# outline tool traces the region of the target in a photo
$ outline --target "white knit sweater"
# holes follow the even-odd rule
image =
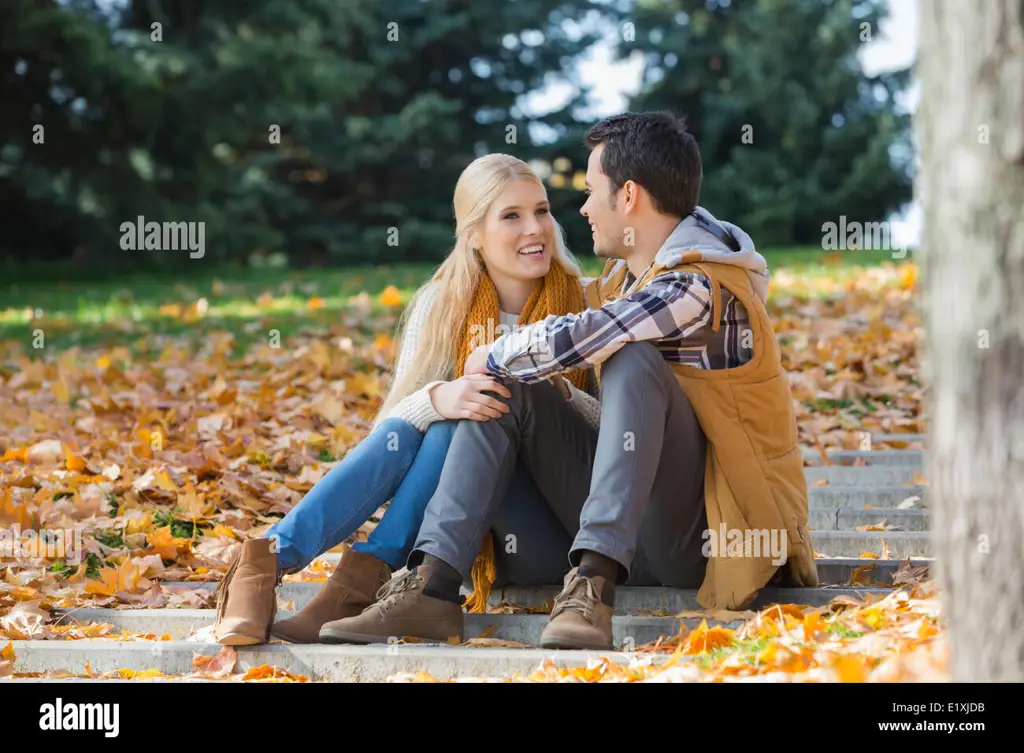
[[[403,376],[414,356],[431,307],[436,299],[439,288],[433,282],[424,293],[419,302],[410,313],[394,376],[395,382]],[[431,390],[443,381],[434,381],[422,386],[397,404],[385,418],[397,417],[404,420],[422,432],[426,431],[431,423],[445,419],[435,409],[431,399]],[[595,397],[577,388],[566,379],[571,392],[570,402],[595,429],[600,426],[600,401]],[[507,332],[517,327],[518,319],[516,315],[500,312],[500,322]]]

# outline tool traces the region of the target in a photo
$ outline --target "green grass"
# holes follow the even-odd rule
[[[421,263],[341,269],[286,270],[271,267],[213,270],[186,278],[169,279],[159,275],[136,275],[112,281],[37,281],[0,284],[0,341],[14,340],[31,354],[38,329],[42,332],[44,347],[101,346],[126,347],[134,353],[163,349],[160,335],[174,336],[197,342],[216,331],[231,332],[236,338],[235,356],[253,342],[266,342],[271,330],[278,330],[282,341],[301,330],[327,331],[346,321],[350,329],[370,337],[381,331],[365,313],[390,315],[375,299],[390,284],[399,289],[405,301],[430,275],[436,265]],[[811,276],[855,276],[858,268],[892,261],[891,252],[850,251],[830,255],[817,249],[786,248],[763,251],[771,270],[790,269]],[[184,308],[205,298],[207,309],[200,319],[189,321],[160,308],[176,304]],[[587,274],[594,276],[604,264],[593,256],[580,258]],[[311,298],[321,299],[319,308],[310,308]]]

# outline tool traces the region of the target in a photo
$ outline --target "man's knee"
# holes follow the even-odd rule
[[[671,370],[661,353],[651,342],[628,342],[606,360],[602,366],[602,382],[607,384],[610,380],[633,384],[652,379],[662,379],[666,380],[671,378]]]
[[[511,409],[510,413],[514,413],[519,409],[529,408],[535,410],[550,405],[555,405],[559,402],[566,402],[559,389],[549,382],[525,383],[511,379],[507,379],[502,382],[512,395],[510,399],[503,396],[498,396],[499,400],[508,404]]]

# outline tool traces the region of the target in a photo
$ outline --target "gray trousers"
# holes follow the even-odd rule
[[[699,588],[705,575],[704,534],[707,528],[704,499],[706,440],[689,403],[662,356],[651,343],[628,343],[602,364],[601,427],[595,432],[554,386],[546,382],[531,384],[505,380],[511,394],[509,414],[485,421],[462,420],[456,429],[436,491],[428,505],[408,566],[416,566],[427,552],[447,562],[467,578],[488,529],[494,531],[499,581],[494,585],[558,585],[569,567],[578,566],[583,549],[598,552],[621,564],[618,583]]]

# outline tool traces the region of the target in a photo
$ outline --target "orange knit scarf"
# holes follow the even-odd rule
[[[548,273],[535,288],[526,302],[517,322],[518,327],[534,323],[550,315],[560,316],[585,310],[586,304],[580,281],[566,272],[557,262],[553,262]],[[499,333],[500,311],[496,289],[488,275],[484,271],[462,331],[455,378],[463,376],[466,359],[476,347],[492,342]],[[488,531],[483,542],[481,551],[472,567],[473,593],[467,600],[466,605],[470,613],[484,612],[496,574],[494,561],[493,534]],[[588,372],[582,368],[563,371],[563,377],[582,390],[587,390]]]

